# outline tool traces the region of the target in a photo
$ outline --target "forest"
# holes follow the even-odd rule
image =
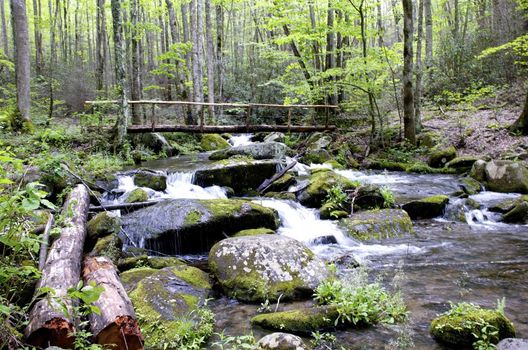
[[[251,349],[372,350],[528,349],[528,114],[528,0],[0,0],[0,349],[125,349]]]

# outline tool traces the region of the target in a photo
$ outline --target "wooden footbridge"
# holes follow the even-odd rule
[[[130,99],[128,105],[149,105],[151,108],[151,116],[149,121],[144,121],[142,125],[129,125],[127,129],[127,133],[174,132],[207,133],[235,133],[258,132],[269,132],[273,131],[288,132],[311,132],[331,130],[335,130],[337,126],[329,124],[329,116],[331,111],[334,111],[339,107],[335,105],[289,105],[269,104],[247,103],[215,103],[180,101],[142,100],[135,101]],[[205,119],[205,108],[201,109],[199,122],[198,125],[172,124],[160,123],[159,119],[155,112],[155,106],[179,106],[198,106],[207,107],[211,106],[225,108],[237,108],[245,110],[245,123],[241,125],[207,125]],[[278,125],[258,124],[251,124],[252,111],[259,108],[267,108],[287,110],[287,124]],[[292,125],[292,113],[294,109],[312,109],[324,111],[324,124],[318,124],[314,122],[312,125]],[[100,101],[86,101],[85,104],[94,106],[118,104],[121,101],[113,100],[102,100]]]

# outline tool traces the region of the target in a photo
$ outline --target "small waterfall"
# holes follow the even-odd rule
[[[167,178],[167,189],[163,192],[158,192],[158,198],[170,198],[175,199],[179,198],[198,199],[227,199],[226,191],[222,188],[218,186],[202,187],[193,184],[194,173],[190,172],[176,172],[168,175]]]
[[[246,145],[252,144],[251,138],[253,137],[253,134],[241,134],[239,135],[234,135],[227,141],[234,147]]]

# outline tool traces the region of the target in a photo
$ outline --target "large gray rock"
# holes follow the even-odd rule
[[[245,301],[285,300],[311,297],[316,287],[331,275],[325,263],[315,255],[312,251],[297,240],[278,235],[258,235],[232,238],[225,239],[216,244],[209,253],[209,264],[211,271],[218,280],[224,291],[230,296]]]
[[[421,199],[412,201],[405,204],[401,207],[410,215],[411,219],[423,219],[434,218],[443,215],[446,207],[449,201],[448,196],[442,195],[437,195],[435,196],[428,197]]]
[[[327,171],[320,171],[311,175],[309,179],[309,185],[298,192],[297,195],[298,200],[304,205],[313,208],[318,208],[322,205],[330,190],[335,186],[341,187],[343,190],[347,190],[356,188],[357,184],[341,175],[329,170]]]
[[[200,253],[208,252],[213,245],[227,235],[233,234],[242,230],[256,228],[269,228],[275,230],[278,226],[276,211],[248,201],[220,199],[206,200],[179,199],[164,201],[152,206],[138,210],[123,217],[122,222],[124,232],[137,243],[143,241],[145,248],[168,255]]]
[[[272,132],[264,138],[264,142],[284,142],[285,138],[285,137],[284,133],[278,132]]]
[[[507,338],[500,341],[497,345],[497,350],[528,350],[528,339]]]
[[[134,184],[137,186],[150,188],[156,191],[164,191],[167,187],[166,180],[167,182],[167,176],[163,173],[147,169],[143,169],[136,172],[134,176]]]
[[[214,152],[208,158],[212,160],[221,160],[229,158],[233,156],[247,156],[256,160],[269,159],[278,159],[289,153],[289,148],[285,144],[277,142],[266,142],[262,143],[257,143],[233,147],[227,149]]]
[[[259,340],[257,344],[260,349],[267,350],[303,350],[308,349],[301,338],[295,335],[286,333],[277,332],[265,336]]]
[[[409,216],[404,210],[398,209],[385,209],[381,210],[375,210],[355,213],[351,217],[340,220],[340,225],[350,237],[362,240],[377,240],[400,237],[407,235],[414,234],[413,224]]]
[[[138,137],[139,143],[145,146],[153,151],[157,153],[160,152],[166,152],[167,156],[171,156],[175,154],[176,150],[171,146],[164,136],[158,133],[145,133]]]
[[[471,176],[477,180],[485,184],[486,188],[492,191],[508,193],[511,192],[528,193],[528,169],[522,164],[517,162],[506,160],[495,160],[487,162],[480,160],[473,164],[471,172]]]

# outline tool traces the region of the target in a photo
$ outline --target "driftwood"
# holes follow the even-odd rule
[[[42,236],[42,241],[39,254],[39,270],[42,271],[45,265],[49,243],[49,237],[50,231],[54,222],[54,215],[50,213],[49,216],[47,223],[45,226]]]
[[[95,206],[90,206],[89,211],[92,212],[113,211],[114,210],[124,210],[128,212],[143,208],[157,204],[160,201],[149,201],[145,202],[127,203],[107,205]]]
[[[104,291],[94,305],[100,309],[100,314],[91,313],[89,317],[91,331],[94,337],[95,342],[102,345],[107,345],[110,349],[117,350],[132,350],[143,349],[143,339],[137,322],[132,304],[124,288],[121,283],[114,265],[108,257],[88,257],[84,260],[83,273],[83,278],[86,283],[93,282],[100,286],[104,287]]]
[[[297,164],[297,160],[294,159],[291,163],[287,165],[284,169],[274,175],[272,178],[264,180],[264,182],[258,187],[257,192],[261,193],[261,194],[265,192],[272,184],[278,180],[283,176],[292,168]]]
[[[83,185],[78,185],[70,193],[64,207],[63,212],[65,219],[64,227],[61,231],[61,235],[52,245],[44,266],[41,279],[37,285],[37,298],[41,288],[46,287],[55,290],[54,297],[59,299],[68,310],[71,316],[74,305],[72,301],[67,295],[68,288],[74,287],[80,279],[81,261],[86,233],[86,225],[89,203],[89,196],[87,188]],[[74,321],[55,307],[47,298],[35,301],[29,315],[29,323],[25,331],[26,340],[28,344],[38,347],[43,348],[53,345],[65,348],[71,348],[73,343]]]

